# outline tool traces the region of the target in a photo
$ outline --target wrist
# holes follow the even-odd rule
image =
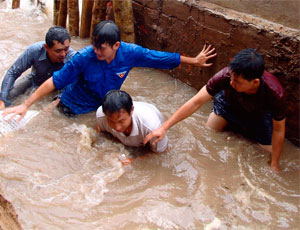
[[[23,104],[25,106],[28,108],[32,105],[31,104],[29,100],[25,100]]]

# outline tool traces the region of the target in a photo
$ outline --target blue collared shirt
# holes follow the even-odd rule
[[[76,114],[86,113],[91,111],[95,111],[102,104],[102,99],[107,92],[112,89],[119,89],[126,78],[132,67],[147,67],[165,69],[169,69],[177,67],[180,63],[180,55],[181,54],[150,50],[135,44],[122,42],[113,61],[109,64],[104,60],[102,61],[98,60],[92,46],[89,46],[77,52],[75,56],[59,71],[53,73],[53,81],[57,89],[61,89],[66,87],[61,97],[62,103],[71,109]]]
[[[64,64],[72,58],[76,51],[70,48],[68,53],[65,59],[64,58],[64,63],[52,63],[47,56],[46,48],[45,50],[44,46],[45,42],[37,42],[28,47],[24,52],[7,71],[4,77],[1,88],[0,99],[4,101],[6,106],[8,106],[12,103],[8,100],[9,93],[13,86],[17,78],[21,76],[21,74],[31,67],[31,73],[30,73],[34,86],[38,86],[42,84],[46,80],[51,77],[54,71],[61,69]]]

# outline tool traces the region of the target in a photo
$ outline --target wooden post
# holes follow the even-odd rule
[[[57,25],[66,28],[67,12],[68,11],[67,8],[67,0],[60,0],[60,5],[59,10],[58,21]]]
[[[135,43],[134,23],[133,18],[132,4],[131,0],[113,0],[113,8],[115,23],[119,26],[122,40],[128,42]]]
[[[79,34],[79,11],[78,0],[68,0],[68,6],[69,24],[69,32],[71,36],[78,36]]]
[[[81,19],[80,34],[80,38],[85,38],[89,37],[90,33],[91,22],[93,6],[94,4],[94,0],[83,0],[82,10]]]
[[[15,9],[20,7],[20,0],[13,0],[12,3],[12,9]]]
[[[60,0],[54,0],[53,11],[53,23],[54,25],[58,25],[58,18],[59,12]]]
[[[90,38],[92,38],[92,36],[94,29],[98,23],[106,19],[106,14],[107,6],[110,1],[111,0],[98,0],[94,2],[92,13],[92,18],[90,30]]]

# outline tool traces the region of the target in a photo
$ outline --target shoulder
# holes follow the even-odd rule
[[[134,117],[139,120],[141,124],[148,126],[150,129],[154,124],[154,128],[155,127],[163,122],[163,117],[161,113],[154,105],[144,102],[135,102],[137,101],[133,102],[134,110]]]
[[[72,58],[71,61],[79,61],[80,63],[84,63],[89,62],[94,59],[97,59],[94,51],[93,50],[92,45],[88,46],[76,52]]]
[[[277,78],[273,75],[267,71],[264,71],[262,78],[263,82],[264,80],[265,85],[269,91],[273,94],[279,96],[277,97],[283,98],[284,96],[284,89]]]
[[[121,42],[120,49],[121,53],[128,55],[135,55],[141,52],[141,51],[146,48],[144,48],[139,45],[131,43]]]
[[[230,71],[229,67],[225,67],[218,72],[211,78],[208,81],[206,85],[206,88],[209,94],[211,95],[215,95],[216,93],[224,88],[226,88],[230,83]]]
[[[97,119],[100,118],[105,117],[105,114],[103,113],[102,106],[101,106],[97,109],[96,113],[96,117]]]
[[[42,42],[37,42],[32,44],[32,45],[29,46],[27,50],[31,52],[40,52],[45,50],[44,46],[45,42],[41,41]]]
[[[230,68],[228,67],[226,67],[222,69],[214,75],[212,79],[217,80],[226,79],[230,78]]]
[[[69,59],[75,55],[76,54],[76,50],[74,50],[74,49],[70,47],[69,50],[68,54],[67,55],[68,60]]]

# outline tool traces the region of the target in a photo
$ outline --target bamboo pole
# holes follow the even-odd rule
[[[114,15],[115,23],[119,26],[122,40],[128,42],[135,43],[134,23],[133,18],[132,4],[131,0],[113,0],[113,11]]]
[[[58,17],[58,21],[57,25],[60,26],[64,27],[66,28],[67,12],[68,12],[67,7],[67,0],[60,0],[59,13]]]
[[[94,4],[94,0],[83,0],[82,10],[81,17],[80,35],[80,38],[85,38],[89,37],[90,33],[91,23],[93,6]],[[95,0],[97,1],[99,0]]]
[[[78,36],[79,34],[79,9],[78,0],[68,0],[68,6],[69,24],[69,29],[68,29],[71,36]]]
[[[106,19],[106,16],[107,6],[110,1],[108,0],[98,0],[94,2],[92,13],[92,17],[90,31],[90,38],[92,38],[92,36],[94,29],[98,23]]]
[[[58,18],[59,12],[60,0],[54,0],[53,9],[53,23],[54,25],[58,25]]]
[[[20,0],[13,0],[12,3],[12,9],[15,9],[20,7]]]

